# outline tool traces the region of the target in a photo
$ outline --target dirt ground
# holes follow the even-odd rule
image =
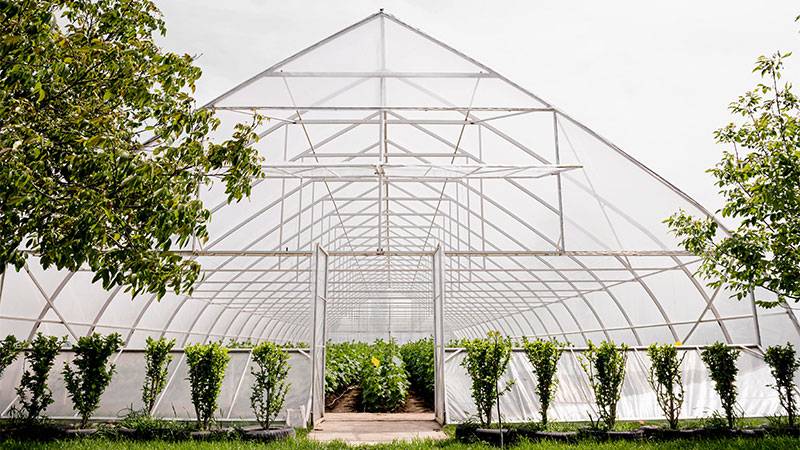
[[[339,413],[347,413],[362,412],[359,408],[359,404],[360,388],[352,388],[344,393],[338,399],[330,398],[326,399],[326,412]],[[394,412],[399,413],[424,413],[433,412],[432,408],[425,403],[425,401],[412,390],[410,390],[403,409]]]

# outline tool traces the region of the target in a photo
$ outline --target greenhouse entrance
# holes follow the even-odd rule
[[[444,362],[444,277],[443,254],[441,244],[432,252],[361,252],[357,255],[350,252],[327,252],[323,247],[316,245],[312,261],[313,273],[311,360],[312,366],[312,389],[311,404],[312,422],[315,426],[325,417],[326,406],[343,401],[358,402],[354,395],[358,387],[343,386],[332,400],[326,393],[326,343],[351,342],[367,343],[376,339],[404,341],[432,336],[433,345],[434,393],[431,404],[434,414],[430,417],[442,425],[445,421]],[[400,269],[381,272],[385,276],[365,278],[361,265],[399,265]],[[424,412],[425,405],[419,404],[413,412]],[[364,410],[356,404],[349,407],[353,411]],[[372,360],[378,367],[381,363],[373,356]],[[412,420],[419,421],[422,415],[418,414]],[[346,365],[354,362],[345,358]]]

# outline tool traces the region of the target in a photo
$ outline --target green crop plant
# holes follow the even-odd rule
[[[407,397],[409,384],[408,378],[398,346],[394,340],[376,340],[370,347],[369,356],[363,363],[361,383],[361,406],[365,411],[374,412],[387,412],[399,410],[405,403]]]
[[[401,353],[411,386],[418,393],[429,403],[433,403],[435,378],[434,361],[434,346],[433,339],[429,337],[415,341],[405,343],[400,348]]]

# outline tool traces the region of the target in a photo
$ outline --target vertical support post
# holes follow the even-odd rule
[[[328,272],[328,254],[318,243],[314,247],[312,280],[313,280],[311,312],[312,310],[311,371],[310,422],[312,427],[319,423],[324,417],[325,371],[326,319],[326,307]]]
[[[445,369],[445,352],[444,319],[443,315],[445,298],[445,274],[443,252],[443,244],[439,243],[432,256],[433,307],[434,325],[434,358],[435,372],[434,399],[435,419],[442,425],[446,423],[446,402]]]
[[[558,250],[563,251],[565,250],[565,241],[563,199],[563,192],[562,177],[561,173],[556,173],[557,182],[558,204],[560,230],[558,244]],[[561,164],[559,144],[558,117],[558,113],[554,110],[553,115],[554,145],[555,159],[557,165]]]

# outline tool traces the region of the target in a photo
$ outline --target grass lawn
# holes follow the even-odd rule
[[[201,449],[216,450],[263,449],[340,449],[353,448],[341,443],[321,444],[302,437],[282,442],[267,444],[255,444],[251,442],[234,440],[230,441],[202,442],[187,441],[183,442],[149,441],[144,442],[100,439],[91,439],[45,442],[0,442],[0,448],[4,449],[103,450],[112,448],[117,449],[145,450],[156,449],[185,450]],[[603,443],[586,441],[576,444],[564,444],[545,442],[523,442],[511,448],[521,450],[532,449],[613,450],[638,449],[672,449],[676,450],[699,449],[783,449],[800,448],[800,438],[766,437],[759,439],[729,439],[698,441],[678,441],[654,443],[646,442],[633,443],[619,442],[611,442]],[[463,444],[450,439],[443,441],[423,441],[372,446],[364,446],[371,449],[449,449],[453,450],[468,449],[494,449],[495,447],[479,444]]]

